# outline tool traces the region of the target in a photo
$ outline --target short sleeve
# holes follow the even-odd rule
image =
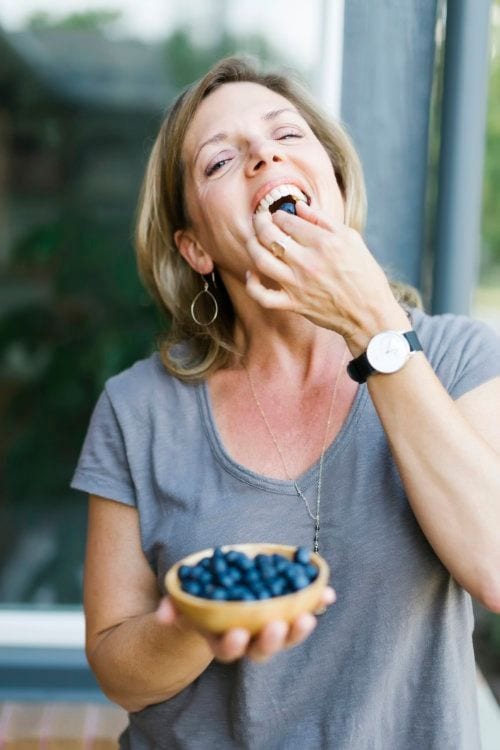
[[[429,316],[419,311],[414,316],[414,323],[425,353],[444,386],[453,399],[457,399],[467,392],[500,375],[500,337],[490,324],[461,315],[448,314]]]
[[[136,506],[136,493],[127,458],[123,434],[111,402],[107,392],[103,391],[94,409],[76,469],[71,482],[71,488],[118,501],[131,506]]]
[[[468,333],[464,338],[462,349],[462,354],[459,360],[452,386],[451,395],[455,399],[476,387],[500,375],[500,337],[488,324],[475,320],[469,322]]]

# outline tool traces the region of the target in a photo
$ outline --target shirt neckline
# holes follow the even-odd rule
[[[294,481],[275,478],[260,474],[234,460],[225,447],[215,421],[207,381],[204,380],[196,386],[197,399],[203,427],[215,456],[217,460],[227,472],[245,483],[280,494],[296,494]],[[360,417],[367,401],[368,393],[365,385],[360,385],[358,389],[348,414],[340,430],[325,451],[323,467],[327,468],[348,445],[354,434],[354,428]],[[320,460],[319,458],[295,480],[301,489],[307,489],[312,483],[317,481]]]

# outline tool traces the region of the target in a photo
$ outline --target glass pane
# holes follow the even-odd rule
[[[11,0],[0,7],[0,418],[1,422],[0,603],[67,604],[80,603],[87,499],[68,488],[92,408],[107,378],[149,353],[162,324],[137,278],[132,242],[134,212],[148,152],[166,107],[179,89],[200,75],[216,58],[238,51],[249,51],[273,61],[286,61],[312,80],[317,64],[320,2],[289,2],[285,13],[273,3],[233,2],[178,2],[120,3],[118,11],[99,10],[101,2]]]

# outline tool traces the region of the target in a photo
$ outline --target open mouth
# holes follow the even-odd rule
[[[300,200],[310,205],[310,198],[304,193],[297,186],[289,184],[284,184],[274,188],[262,198],[257,207],[255,213],[259,213],[264,211],[268,211],[272,214],[279,210],[283,210],[289,213],[296,214],[295,206]]]

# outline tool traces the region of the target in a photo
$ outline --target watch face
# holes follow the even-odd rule
[[[398,332],[394,331],[387,331],[374,336],[369,342],[366,353],[367,358],[371,366],[377,371],[383,373],[392,373],[401,369],[408,359],[410,352],[410,345],[404,336]]]

